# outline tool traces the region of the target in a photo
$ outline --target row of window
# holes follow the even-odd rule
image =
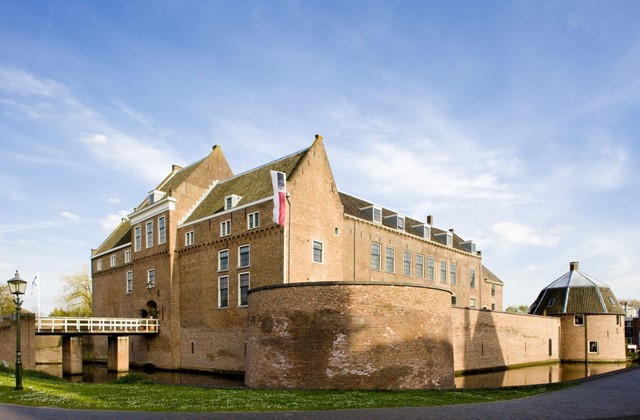
[[[247,229],[251,230],[259,227],[260,223],[259,212],[254,212],[247,215]],[[225,220],[220,223],[220,236],[223,237],[231,235],[231,220]],[[189,246],[195,244],[195,235],[194,231],[189,231],[185,233],[185,238],[184,242],[185,246]]]
[[[238,274],[238,306],[247,306],[248,302],[248,294],[250,287],[250,273],[246,272]],[[218,308],[229,308],[229,275],[218,277]]]
[[[477,308],[477,299],[475,298],[470,298],[469,303],[469,307],[472,308]],[[453,295],[452,294],[451,301],[453,306],[457,306],[457,296]],[[495,311],[496,309],[496,304],[492,302],[491,306],[491,310]]]
[[[151,248],[154,244],[154,221],[153,220],[145,222],[145,244],[146,248]],[[165,216],[160,216],[157,221],[157,232],[158,244],[162,244],[166,242],[166,220]],[[139,225],[134,227],[134,251],[137,252],[142,249],[142,226]]]
[[[133,271],[126,271],[126,293],[133,293]],[[146,287],[151,288],[155,287],[155,270],[150,268],[147,272],[147,278]]]
[[[112,254],[109,258],[109,264],[110,268],[116,267],[117,265],[117,254]],[[129,250],[125,250],[124,253],[124,263],[126,264],[131,262],[131,251]],[[98,259],[96,262],[96,269],[97,271],[101,271],[103,269],[102,264],[102,259]]]
[[[425,278],[425,256],[421,254],[415,254],[415,267],[413,263],[413,254],[409,251],[403,251],[402,262],[402,271],[404,276],[414,276],[420,279]],[[440,263],[439,279],[441,283],[456,285],[458,281],[457,267],[456,263],[450,263],[447,267],[447,262],[443,260]],[[378,271],[382,271],[382,245],[377,243],[371,243],[371,270]],[[395,267],[396,263],[395,248],[391,247],[385,247],[384,262],[384,268],[385,272],[394,274],[396,271]],[[426,278],[431,281],[435,281],[435,259],[432,257],[427,257],[426,262]],[[469,283],[471,288],[476,288],[476,278],[475,269],[470,269],[469,278]],[[495,297],[495,291],[493,288],[492,293]]]

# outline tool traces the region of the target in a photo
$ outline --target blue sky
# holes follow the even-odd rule
[[[77,271],[115,225],[167,174],[172,163],[186,165],[206,155],[214,144],[220,145],[236,174],[310,145],[316,132],[323,135],[338,188],[421,220],[432,213],[436,225],[477,242],[486,265],[505,282],[505,304],[531,304],[541,288],[568,271],[569,261],[581,261],[580,269],[610,285],[618,298],[640,298],[638,262],[640,186],[638,166],[640,158],[640,3],[633,1],[442,1],[24,1],[0,0],[0,182],[3,194],[0,228],[0,271],[9,280],[17,268],[26,280],[41,272],[42,312],[50,312],[61,289],[59,276]],[[36,308],[36,296],[26,295],[26,308]]]

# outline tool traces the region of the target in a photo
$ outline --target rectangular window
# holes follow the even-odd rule
[[[420,279],[424,278],[424,256],[420,254],[416,254],[416,266],[415,270],[416,278]]]
[[[152,288],[155,287],[155,271],[154,269],[150,269],[149,271],[148,269],[147,286],[148,288]]]
[[[233,206],[233,200],[232,196],[229,196],[225,198],[225,210],[228,210],[232,208]]]
[[[491,306],[491,310],[495,311],[496,310],[496,306],[495,303],[492,303]]]
[[[101,271],[102,269],[102,260],[100,259],[99,258],[96,262],[96,269],[97,271]]]
[[[130,250],[126,250],[125,252],[124,250],[124,262],[127,263],[131,263],[131,252]]]
[[[496,296],[496,286],[495,284],[491,284],[491,296]]]
[[[250,278],[249,273],[239,273],[239,299],[238,306],[246,306],[248,303],[248,293],[250,286]]]
[[[141,227],[137,225],[134,229],[134,250],[137,252],[141,250]]]
[[[404,217],[400,216],[398,216],[397,221],[397,228],[401,230],[404,230],[405,226],[405,221]]]
[[[453,306],[457,306],[457,296],[453,295],[451,297],[452,304]]]
[[[446,261],[441,261],[440,266],[440,282],[444,284],[448,283],[447,282],[447,265]]]
[[[165,217],[163,216],[158,219],[158,244],[162,244],[166,242],[166,236]]]
[[[470,308],[476,308],[476,300],[475,298],[471,298],[470,301]]]
[[[404,251],[403,254],[403,274],[406,276],[410,276],[411,274],[412,258],[412,254],[408,251]]]
[[[127,271],[126,276],[126,293],[132,293],[133,289],[133,272],[131,271]]]
[[[226,249],[218,252],[218,271],[225,271],[229,269],[229,253],[228,249]]]
[[[255,213],[251,213],[247,216],[248,218],[247,225],[248,223],[248,229],[253,229],[259,227],[259,212],[253,212]]]
[[[229,304],[229,276],[222,276],[218,278],[218,308],[227,308]]]
[[[146,248],[149,248],[153,246],[153,223],[154,222],[150,221],[146,223]]]
[[[476,280],[475,269],[471,269],[470,271],[469,280],[470,288],[475,289],[476,287]]]
[[[381,208],[377,207],[373,207],[373,213],[372,211],[373,217],[373,222],[377,223],[381,223],[382,221],[382,213]]]
[[[230,235],[231,231],[231,222],[232,221],[229,220],[221,222],[220,227],[220,236],[226,236]]]
[[[574,319],[574,325],[579,326],[583,325],[584,323],[584,315],[582,314],[575,314]]]
[[[386,250],[385,268],[386,272],[390,273],[394,273],[395,271],[395,249],[393,248],[387,247]]]
[[[116,255],[111,255],[110,258],[110,267],[115,267],[116,265]]]
[[[555,301],[555,298],[551,298],[548,302],[547,307],[552,307]]]
[[[245,246],[240,246],[238,249],[238,267],[240,268],[249,267],[250,263],[250,246],[248,245],[243,245]]]
[[[185,246],[189,246],[194,244],[194,231],[190,231],[185,233]]]
[[[435,262],[434,258],[430,257],[428,257],[427,262],[427,279],[431,281],[435,281]]]
[[[380,244],[372,243],[371,246],[371,270],[380,271],[381,269],[381,246]]]
[[[312,258],[313,262],[318,263],[323,263],[323,243],[319,241],[313,241],[312,252]]]
[[[590,341],[589,344],[589,353],[598,353],[598,342],[596,341]]]
[[[451,263],[450,266],[450,284],[455,285],[457,284],[457,267],[455,263]]]

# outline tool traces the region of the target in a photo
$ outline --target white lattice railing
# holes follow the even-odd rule
[[[159,325],[157,319],[142,318],[108,318],[86,317],[36,317],[36,332],[41,333],[85,333],[89,334],[122,333],[134,333],[138,334],[155,333],[159,333]]]

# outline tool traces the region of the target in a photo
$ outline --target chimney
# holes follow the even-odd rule
[[[454,234],[454,229],[452,228],[448,230],[450,231],[449,232],[453,234]]]
[[[315,136],[315,140],[317,141],[321,141],[323,140],[323,136],[319,135],[321,134],[316,134]]]
[[[570,271],[579,271],[579,263],[577,262],[570,262]]]
[[[427,215],[426,219],[426,223],[431,226],[432,224],[433,226],[433,216],[431,215]]]
[[[174,172],[182,169],[184,168],[179,165],[175,164],[173,164],[172,167],[172,172]]]

